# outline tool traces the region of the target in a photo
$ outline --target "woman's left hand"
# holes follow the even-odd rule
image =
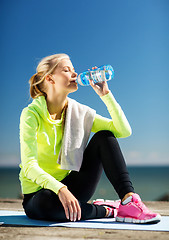
[[[91,86],[94,90],[99,96],[103,96],[109,93],[109,90],[108,85],[106,81],[104,81],[100,83],[96,83],[94,84],[92,80],[89,80]],[[96,69],[98,67],[94,66],[96,67],[92,67],[92,69]],[[89,68],[88,70],[90,70]]]

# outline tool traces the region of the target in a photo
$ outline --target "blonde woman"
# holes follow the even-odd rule
[[[111,118],[106,118],[96,114],[95,110],[68,97],[69,94],[78,90],[78,86],[76,82],[77,74],[68,55],[63,53],[49,56],[42,59],[37,67],[37,72],[30,78],[30,93],[33,100],[21,113],[20,124],[21,168],[19,176],[24,197],[22,204],[26,214],[29,218],[36,219],[58,221],[73,221],[96,218],[111,217],[116,217],[117,221],[140,223],[154,222],[155,223],[160,221],[160,215],[150,212],[142,202],[138,194],[135,193],[129,176],[123,156],[116,138],[124,138],[131,135],[131,128],[119,104],[117,103],[106,82],[95,84],[90,80],[90,85],[106,106],[110,114]],[[120,202],[104,202],[97,201],[91,204],[88,201],[94,193],[102,172],[103,169],[107,177],[119,196]],[[91,132],[95,133],[89,142],[88,141]]]

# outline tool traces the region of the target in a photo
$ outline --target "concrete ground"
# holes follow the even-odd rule
[[[10,226],[0,225],[0,239],[6,240],[10,239],[21,240],[51,240],[55,239],[62,240],[68,240],[73,239],[77,240],[88,239],[111,239],[115,240],[119,239],[121,240],[125,239],[136,240],[138,239],[143,240],[155,239],[162,240],[169,240],[169,232],[165,232],[143,231],[119,230],[87,229],[72,228],[56,227],[33,227],[25,226],[27,227],[15,226]],[[21,203],[23,201],[20,199],[0,199],[0,210],[23,210]],[[144,202],[150,209],[162,215],[169,216],[169,202],[159,202],[155,201],[153,202]]]

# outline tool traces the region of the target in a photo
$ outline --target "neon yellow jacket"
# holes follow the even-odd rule
[[[22,193],[25,194],[35,192],[43,188],[49,189],[53,191],[57,194],[60,188],[64,186],[61,182],[70,172],[69,170],[62,170],[57,162],[62,142],[62,128],[63,112],[60,120],[52,120],[47,109],[46,101],[44,96],[40,96],[35,99],[27,107],[23,109],[20,118],[20,146],[21,158],[19,178],[21,183]],[[111,119],[103,117],[97,114],[96,113],[91,132],[97,132],[101,130],[107,130],[112,131],[116,138],[122,138],[130,136],[132,132],[129,124],[120,106],[116,101],[111,92],[110,92],[104,96],[100,97],[107,107],[111,117]]]

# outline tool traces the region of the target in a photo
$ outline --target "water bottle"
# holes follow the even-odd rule
[[[87,86],[90,85],[89,80],[89,79],[93,80],[94,83],[100,83],[98,82],[108,81],[114,78],[114,71],[112,66],[110,65],[103,65],[95,69],[81,73],[78,75],[77,80],[78,83],[83,86]]]

